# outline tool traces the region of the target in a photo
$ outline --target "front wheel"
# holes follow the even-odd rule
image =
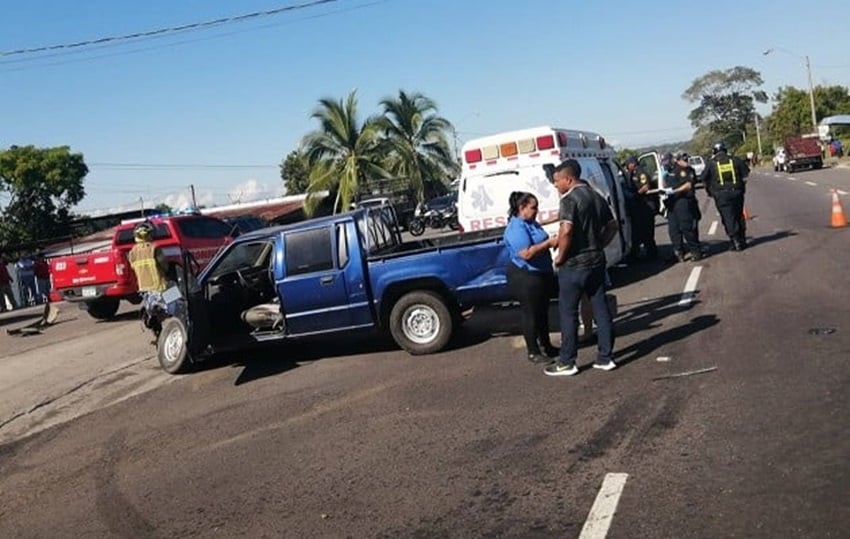
[[[449,308],[438,294],[426,291],[414,291],[406,294],[399,299],[392,308],[389,321],[391,335],[398,345],[412,355],[421,355],[439,352],[446,346],[453,332],[453,318]]]
[[[157,339],[157,356],[162,369],[171,374],[179,374],[188,371],[191,366],[191,360],[188,348],[188,332],[184,323],[179,318],[168,318],[162,323],[160,332]]]
[[[425,224],[423,220],[419,218],[414,218],[410,220],[408,226],[409,232],[414,236],[419,236],[423,234],[425,230]]]
[[[120,305],[120,299],[112,297],[105,297],[86,303],[86,309],[90,316],[98,320],[105,320],[112,319],[116,314]]]

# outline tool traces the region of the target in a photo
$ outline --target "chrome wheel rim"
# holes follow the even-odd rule
[[[419,344],[427,344],[434,340],[440,331],[441,325],[439,317],[436,311],[427,305],[418,304],[408,307],[404,312],[402,319],[402,330],[405,337],[412,342]]]
[[[177,362],[185,341],[184,337],[181,331],[176,329],[169,332],[165,337],[165,341],[163,347],[163,355],[166,362],[170,364]]]

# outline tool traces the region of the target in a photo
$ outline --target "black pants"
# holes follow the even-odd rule
[[[648,256],[653,257],[657,254],[657,247],[655,241],[655,216],[658,211],[656,206],[646,200],[646,196],[638,195],[633,205],[632,224],[632,255],[638,255],[641,245],[643,245]]]
[[[667,205],[668,211],[667,215],[669,236],[675,252],[680,253],[690,252],[695,253],[699,252],[699,241],[697,231],[698,222],[697,215],[694,213],[695,203],[691,198],[680,197],[675,200],[671,200]]]
[[[745,241],[746,230],[743,216],[744,200],[744,193],[741,189],[719,189],[713,194],[717,209],[720,214],[726,233],[731,240],[736,243]]]
[[[511,294],[520,304],[522,319],[522,329],[527,351],[530,354],[541,353],[540,347],[549,348],[551,344],[549,333],[549,303],[554,290],[554,277],[553,273],[533,272],[522,269],[511,263],[508,267],[507,272],[508,287]]]

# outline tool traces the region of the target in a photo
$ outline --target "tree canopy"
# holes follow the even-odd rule
[[[769,134],[769,139],[776,145],[789,136],[793,136],[812,132],[809,91],[788,86],[779,88],[773,99],[774,103],[773,110],[767,120],[767,127]],[[838,114],[847,114],[850,110],[850,94],[847,87],[837,85],[833,86],[816,86],[814,91],[817,119]]]
[[[0,152],[0,191],[8,197],[8,201],[2,209],[2,219],[0,223],[0,241],[5,245],[22,244],[54,238],[63,234],[72,217],[70,209],[82,200],[85,194],[83,182],[88,170],[81,153],[71,153],[69,146],[42,148],[30,146],[12,146],[8,149]]]
[[[292,195],[306,193],[309,186],[309,164],[306,157],[302,151],[296,149],[288,154],[280,166],[280,173],[284,184],[286,195]]]
[[[742,66],[736,66],[725,70],[713,70],[695,79],[682,95],[684,100],[698,104],[689,114],[690,123],[704,135],[706,128],[712,137],[725,141],[727,145],[734,147],[739,145],[745,140],[748,127],[754,120],[755,102],[765,103],[768,99],[767,94],[758,88],[763,84],[761,74],[754,69]]]

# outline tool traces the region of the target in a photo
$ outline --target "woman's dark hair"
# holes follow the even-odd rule
[[[537,198],[531,193],[519,191],[513,191],[509,197],[509,210],[508,215],[511,217],[515,217],[518,215],[520,208],[526,205]]]

